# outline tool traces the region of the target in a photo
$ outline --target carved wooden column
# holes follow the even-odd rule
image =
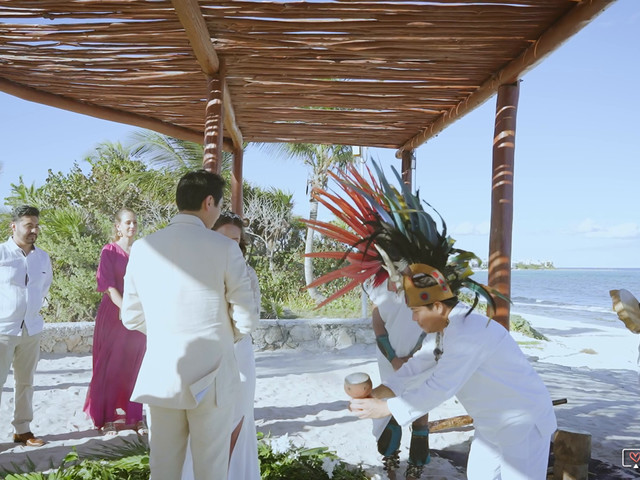
[[[413,171],[415,164],[415,150],[411,149],[407,150],[402,150],[402,156],[401,173],[403,182],[413,190]]]
[[[231,210],[235,213],[243,217],[243,151],[242,146],[235,146],[233,154],[233,164],[231,180]]]
[[[491,226],[490,233],[488,281],[489,285],[508,297],[511,291],[511,260],[512,238],[513,208],[513,184],[516,120],[517,108],[519,93],[519,87],[517,83],[500,86],[498,90],[495,123],[493,148],[492,187]],[[501,298],[496,298],[496,311],[493,319],[509,329],[510,304]]]
[[[208,96],[205,114],[204,149],[203,168],[216,173],[220,173],[222,164],[223,148],[223,125],[224,113],[223,106],[224,84],[224,73],[221,69],[217,74],[207,76]]]

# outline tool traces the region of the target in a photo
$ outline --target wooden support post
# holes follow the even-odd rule
[[[402,155],[401,173],[403,182],[412,189],[413,187],[413,171],[415,164],[415,150],[403,150]]]
[[[235,148],[234,151],[233,164],[231,180],[231,210],[239,216],[243,217],[243,150],[241,146]]]
[[[223,148],[223,126],[224,112],[223,105],[224,83],[224,72],[222,69],[218,74],[207,76],[208,96],[205,114],[204,149],[203,168],[216,173],[220,173],[222,164]]]
[[[519,95],[519,83],[503,85],[498,89],[493,147],[492,188],[491,220],[489,250],[488,282],[491,287],[508,297],[511,290],[511,257],[513,213],[513,181],[516,123],[517,107]],[[493,318],[509,330],[510,303],[500,298],[496,298],[496,311]]]
[[[553,480],[588,480],[588,468],[591,455],[591,434],[584,432],[574,431],[558,430],[555,435],[553,446],[554,457],[553,474]]]

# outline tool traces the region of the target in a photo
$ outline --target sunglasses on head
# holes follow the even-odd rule
[[[224,218],[234,219],[243,220],[242,217],[235,213],[231,212],[224,212],[220,214],[220,217],[226,217]]]

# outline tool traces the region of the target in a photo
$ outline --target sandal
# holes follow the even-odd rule
[[[105,423],[101,430],[102,430],[103,435],[107,437],[117,436],[118,433],[114,422],[105,422]]]
[[[142,421],[139,421],[135,424],[134,429],[137,433],[138,435],[143,436],[147,436],[149,432],[146,424],[144,420],[140,420]]]

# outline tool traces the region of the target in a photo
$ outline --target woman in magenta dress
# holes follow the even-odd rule
[[[115,233],[113,241],[102,248],[97,274],[97,290],[104,293],[98,310],[95,322],[93,344],[93,373],[87,395],[84,410],[91,418],[96,428],[102,429],[103,433],[108,436],[117,435],[116,422],[131,425],[142,436],[148,432],[143,417],[142,404],[129,401],[146,348],[146,338],[142,333],[126,329],[121,323],[120,314],[124,277],[131,247],[137,232],[137,222],[135,213],[127,209],[122,209],[115,215]]]

